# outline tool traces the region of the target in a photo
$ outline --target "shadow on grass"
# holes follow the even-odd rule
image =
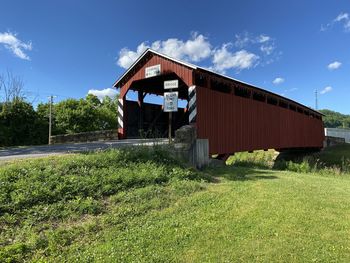
[[[253,168],[236,166],[224,166],[226,167],[213,168],[209,168],[207,171],[215,178],[224,178],[231,181],[247,181],[266,180],[277,179],[280,178],[274,175],[271,175],[272,171],[265,170],[261,170],[257,168]]]

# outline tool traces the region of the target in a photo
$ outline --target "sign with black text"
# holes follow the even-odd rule
[[[145,78],[147,78],[157,76],[161,74],[161,65],[159,64],[157,65],[156,65],[148,67],[145,68]]]
[[[178,88],[178,80],[171,80],[167,81],[164,81],[164,89],[174,89]]]
[[[164,112],[177,112],[178,110],[178,92],[165,92],[164,95]]]

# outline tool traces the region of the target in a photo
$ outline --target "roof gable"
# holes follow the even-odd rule
[[[140,69],[149,61],[146,60],[148,56],[156,56],[160,58],[171,62],[176,64],[198,72],[202,71],[208,74],[216,76],[238,83],[245,85],[256,90],[259,90],[277,97],[297,104],[321,115],[323,115],[322,113],[309,107],[308,107],[288,98],[284,97],[280,95],[264,89],[257,87],[256,86],[233,78],[222,74],[217,73],[206,68],[201,67],[179,60],[158,52],[149,48],[142,53],[139,57],[126,71],[112,86],[116,88],[124,86],[125,83],[130,82],[123,88],[125,89],[121,91],[121,95],[125,95],[128,89],[129,89],[130,85],[133,80],[138,80],[140,76]],[[188,73],[186,79],[188,82]],[[178,74],[180,78],[181,74]],[[134,76],[138,74],[139,76]]]
[[[197,69],[197,66],[194,65],[180,60],[175,59],[166,55],[153,50],[148,48],[148,49],[143,52],[139,57],[126,71],[113,85],[113,87],[120,87],[122,82],[123,82],[132,71],[134,69],[135,69],[138,64],[142,62],[142,60],[148,56],[148,55],[153,54],[151,55],[156,55],[160,57],[171,61],[181,65],[187,67],[191,69]]]

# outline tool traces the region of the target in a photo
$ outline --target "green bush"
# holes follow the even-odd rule
[[[234,165],[242,167],[247,167],[266,168],[270,168],[272,167],[274,162],[275,152],[274,150],[265,151],[259,150],[260,151],[255,151],[251,153],[247,152],[243,152],[235,153],[235,155],[229,157],[229,158],[226,163],[229,165]]]
[[[267,169],[286,170],[301,173],[315,173],[317,172],[323,174],[350,174],[350,145],[341,145],[339,146],[331,147],[315,153],[296,152],[292,152],[280,158],[275,159],[278,153],[273,150],[265,151],[255,151],[252,153],[245,152],[237,153],[233,156],[232,156],[227,160],[227,164],[241,167],[245,167]]]
[[[286,170],[287,170],[300,173],[308,173],[312,171],[312,169],[309,163],[305,159],[303,162],[299,163],[291,162],[293,161],[288,161],[286,164]]]
[[[25,145],[42,144],[47,142],[47,130],[45,125],[39,117],[37,113],[33,108],[31,104],[22,100],[16,100],[12,102],[0,103],[0,146],[8,146]]]

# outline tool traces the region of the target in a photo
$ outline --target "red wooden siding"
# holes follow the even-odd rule
[[[133,81],[140,80],[145,78],[145,68],[148,67],[160,64],[161,66],[161,74],[174,73],[185,82],[187,86],[193,85],[192,76],[193,70],[190,68],[165,58],[160,57],[154,54],[149,58],[145,57],[142,65],[142,61],[140,61],[140,65],[135,71],[129,72],[130,76],[126,82],[122,84],[120,96],[122,97],[126,94],[130,87]]]
[[[124,99],[123,109],[124,113],[123,118],[124,127],[119,129],[120,138],[126,138],[127,123],[128,119],[125,96],[130,87],[137,89],[139,84],[141,92],[145,83],[153,88],[150,93],[155,92],[159,95],[164,91],[162,86],[163,78],[175,73],[188,87],[196,85],[196,110],[197,114],[196,123],[198,138],[209,140],[209,154],[228,154],[243,151],[251,151],[261,149],[316,148],[323,148],[324,132],[321,114],[296,102],[251,85],[240,82],[195,66],[183,63],[149,50],[145,52],[135,64],[115,83],[115,87],[121,87],[120,97]],[[142,83],[137,80],[145,79],[145,68],[161,64],[161,76],[148,79]],[[186,89],[181,96],[186,97]]]
[[[262,149],[305,148],[309,147],[316,148],[322,148],[324,137],[322,120],[300,113],[273,105],[247,98],[240,97],[233,94],[228,94],[201,87],[197,87],[197,133],[199,138],[209,139],[209,148],[210,154],[232,153],[236,152]]]

